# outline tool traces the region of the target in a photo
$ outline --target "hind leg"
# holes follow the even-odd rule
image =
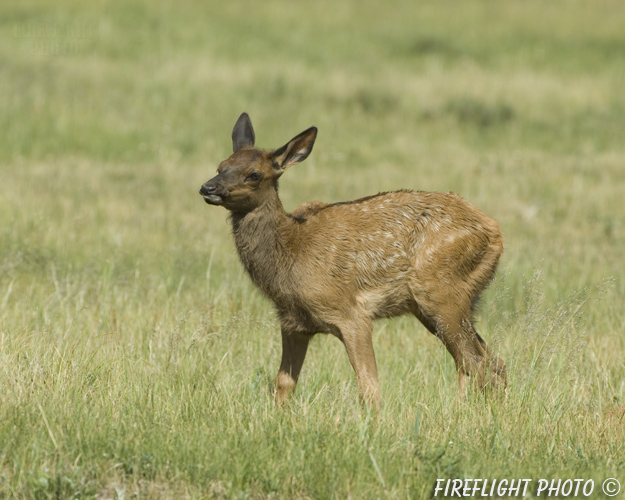
[[[486,351],[474,333],[470,315],[459,313],[455,311],[451,312],[446,311],[439,314],[436,320],[436,334],[441,340],[454,360],[458,373],[458,389],[460,399],[465,396],[469,387],[476,389],[483,387],[484,377],[484,366],[486,359]]]
[[[485,367],[485,378],[483,384],[484,389],[493,388],[497,390],[503,390],[505,393],[507,386],[507,378],[505,362],[499,357],[494,354],[488,347],[485,342],[476,331],[475,334],[486,352],[487,356],[487,363]]]
[[[439,337],[454,360],[458,372],[459,382],[459,397],[463,399],[469,387],[482,390],[492,386],[499,386],[505,388],[505,366],[502,360],[491,355],[487,346],[475,330],[473,324],[473,316],[469,301],[463,308],[449,302],[437,306],[424,308],[422,304],[417,306],[413,312],[429,331]]]

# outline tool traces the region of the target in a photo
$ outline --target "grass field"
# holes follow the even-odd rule
[[[625,250],[625,30],[625,4],[618,0],[572,1],[308,2],[97,2],[27,0],[0,4],[0,499],[200,499],[323,499],[430,498],[439,478],[594,479],[593,497],[601,497],[602,480],[615,477],[625,486],[625,416],[605,414],[625,402],[625,278],[622,261]],[[231,150],[231,128],[242,110],[251,113],[260,147],[276,148],[312,124],[320,128],[312,157],[283,176],[280,193],[287,211],[308,200],[340,201],[398,188],[459,192],[501,223],[507,246],[496,280],[483,298],[477,328],[508,364],[509,396],[502,402],[473,398],[457,404],[455,367],[447,351],[415,319],[406,317],[377,323],[374,337],[384,403],[379,421],[359,406],[353,373],[341,342],[329,336],[315,336],[294,399],[283,411],[273,406],[271,387],[280,359],[279,326],[271,304],[252,286],[238,261],[224,209],[206,206],[197,192]]]

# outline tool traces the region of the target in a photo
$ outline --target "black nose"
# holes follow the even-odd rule
[[[204,183],[199,191],[201,195],[205,196],[207,195],[214,194],[216,190],[216,186],[212,185],[208,186]]]

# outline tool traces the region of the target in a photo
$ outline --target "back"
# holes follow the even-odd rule
[[[314,246],[300,249],[307,252],[317,249],[326,255],[341,250],[346,252],[342,258],[347,259],[349,255],[370,254],[372,258],[377,257],[388,259],[403,257],[415,259],[425,241],[431,247],[435,246],[446,247],[466,233],[488,242],[500,240],[501,236],[497,222],[490,218],[456,194],[402,190],[382,193],[352,201],[329,204],[318,202],[307,202],[297,207],[291,215],[298,226],[295,236]]]

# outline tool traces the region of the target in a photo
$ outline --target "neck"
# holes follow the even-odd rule
[[[290,261],[289,254],[280,238],[280,229],[291,223],[291,219],[286,213],[276,193],[274,197],[252,211],[244,213],[231,213],[231,219],[236,246],[243,265],[255,284],[269,297],[274,298],[280,293],[280,276],[279,269],[285,269]]]

